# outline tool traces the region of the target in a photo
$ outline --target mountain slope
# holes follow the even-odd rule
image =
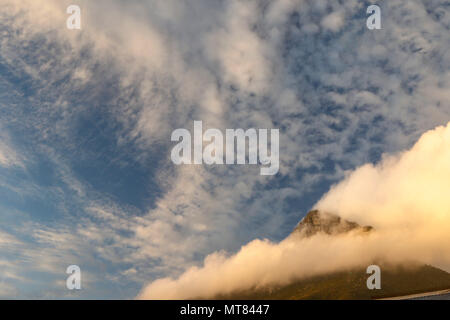
[[[381,290],[371,290],[367,289],[366,282],[369,275],[366,274],[365,269],[358,269],[313,277],[297,281],[285,286],[249,290],[237,292],[229,295],[224,295],[216,297],[218,299],[248,299],[275,300],[320,299],[375,299],[398,296],[449,289],[450,287],[450,274],[437,268],[426,265],[416,267],[385,267],[381,266]]]
[[[335,235],[352,231],[365,232],[370,232],[374,228],[370,226],[361,226],[354,222],[343,219],[336,215],[330,213],[322,212],[317,210],[313,210],[308,213],[300,222],[294,230],[292,234],[302,237],[310,237],[318,233],[324,233],[330,235]]]
[[[366,283],[369,276],[365,268],[361,268],[321,275],[295,281],[288,285],[253,289],[217,296],[217,299],[327,299],[374,299],[406,295],[441,290],[450,289],[450,274],[444,271],[429,265],[416,265],[412,264],[401,266],[396,266],[374,263],[379,265],[381,269],[381,290],[368,290]],[[302,238],[307,238],[319,233],[324,233],[330,235],[336,235],[349,232],[356,232],[367,233],[375,230],[370,226],[361,226],[354,222],[348,221],[330,213],[325,213],[314,210],[306,215],[293,231],[291,236]]]

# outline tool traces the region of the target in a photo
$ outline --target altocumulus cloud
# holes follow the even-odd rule
[[[386,155],[378,165],[367,164],[348,174],[347,178],[333,187],[315,206],[322,211],[336,213],[343,217],[374,226],[376,230],[368,235],[353,233],[337,236],[316,235],[311,238],[303,239],[293,236],[288,238],[277,244],[266,240],[255,240],[242,247],[239,252],[231,256],[218,252],[210,255],[206,258],[202,267],[193,267],[176,279],[167,278],[156,280],[143,289],[139,297],[143,299],[165,299],[206,298],[221,294],[258,287],[285,284],[292,280],[331,271],[338,271],[357,266],[365,267],[375,260],[398,264],[416,262],[432,264],[450,270],[450,168],[448,161],[450,154],[450,123],[445,127],[440,127],[425,133],[410,150],[394,155]]]
[[[37,198],[54,206],[51,223],[35,207],[5,206],[4,215],[18,217],[29,222],[18,225],[12,218],[2,226],[20,240],[21,256],[12,244],[3,246],[5,265],[19,277],[31,270],[46,270],[57,280],[68,260],[88,265],[86,272],[96,272],[98,295],[113,290],[100,286],[107,282],[120,283],[121,287],[132,284],[132,289],[124,294],[131,298],[144,283],[166,276],[176,277],[191,266],[198,266],[203,257],[218,250],[236,251],[241,245],[259,237],[281,240],[304,213],[334,183],[345,177],[346,172],[368,162],[378,162],[382,153],[407,149],[425,132],[450,120],[449,95],[449,21],[445,1],[382,2],[383,31],[373,32],[365,28],[366,8],[361,1],[323,1],[283,0],[222,1],[200,0],[188,4],[178,1],[77,1],[82,9],[82,30],[73,32],[65,29],[66,9],[72,1],[0,0],[0,60],[2,68],[0,79],[0,128],[4,133],[0,149],[2,187],[17,198]],[[177,128],[188,128],[194,120],[202,120],[206,128],[280,128],[280,174],[276,177],[263,179],[253,167],[170,166],[170,133]],[[118,186],[137,166],[145,173],[145,181],[124,183],[117,197],[93,178],[98,172]],[[142,191],[140,208],[123,193],[131,187]],[[91,171],[82,177],[76,169],[80,161],[89,164]],[[33,169],[42,173],[37,178],[21,181]],[[9,287],[22,284],[10,277]],[[37,240],[35,245],[30,244],[27,233]],[[11,261],[23,267],[14,269],[9,265]],[[18,159],[24,166],[14,166]]]

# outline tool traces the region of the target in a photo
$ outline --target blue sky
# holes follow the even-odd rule
[[[199,265],[207,254],[222,250],[233,252],[255,237],[277,241],[286,237],[304,215],[334,183],[362,164],[378,162],[383,154],[409,149],[423,132],[450,121],[449,4],[445,1],[378,1],[382,11],[382,30],[366,29],[366,9],[370,2],[289,0],[277,1],[199,0],[188,4],[177,1],[64,1],[0,0],[0,225],[0,298],[134,298],[143,286],[159,277],[176,276],[192,265]],[[170,160],[170,133],[177,128],[191,128],[194,120],[202,120],[207,128],[280,128],[280,173],[273,177],[261,177],[257,168],[250,166],[173,166]],[[73,263],[82,267],[83,289],[74,293],[65,288],[65,268]],[[76,2],[82,9],[82,30],[67,30],[65,7]]]

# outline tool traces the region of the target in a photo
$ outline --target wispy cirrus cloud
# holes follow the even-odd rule
[[[0,141],[0,165],[4,167],[23,166],[23,163],[20,157],[15,150],[3,141]]]
[[[8,210],[18,206],[25,217],[38,223],[33,228],[67,236],[63,246],[44,252],[57,262],[58,253],[77,249],[101,256],[105,264],[115,265],[108,274],[139,285],[156,277],[178,274],[189,266],[198,264],[204,256],[219,249],[234,251],[250,240],[261,236],[281,240],[300,217],[332,183],[344,177],[346,171],[368,162],[377,162],[382,153],[406,149],[424,132],[450,120],[448,92],[449,85],[448,18],[444,1],[395,3],[382,2],[383,30],[372,32],[365,28],[365,6],[359,1],[347,1],[343,4],[330,1],[198,1],[189,5],[174,1],[79,1],[82,11],[82,30],[76,33],[65,29],[66,8],[70,1],[21,1],[1,0],[0,32],[3,36],[0,41],[0,115],[2,130],[19,142],[29,159],[28,175],[19,179],[14,171],[6,171],[3,182],[16,196],[3,201]],[[208,128],[280,128],[280,176],[262,179],[251,167],[172,167],[169,157],[171,131],[180,127],[191,128],[193,120],[202,120]],[[15,161],[10,152],[1,152],[7,164]],[[51,203],[52,207],[36,206],[36,202]],[[50,243],[44,242],[32,251],[47,247]],[[85,264],[96,265],[93,259]]]

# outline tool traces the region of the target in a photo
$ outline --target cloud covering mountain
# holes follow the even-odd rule
[[[206,256],[221,249],[232,253],[255,238],[268,238],[274,243],[286,237],[303,212],[307,212],[332,185],[363,164],[379,162],[382,154],[409,149],[423,133],[450,121],[449,95],[450,81],[450,24],[447,1],[381,1],[383,30],[366,29],[366,5],[363,1],[251,0],[199,0],[188,3],[175,0],[135,1],[116,0],[76,1],[82,10],[82,30],[66,30],[66,8],[73,0],[0,0],[0,274],[1,296],[35,297],[46,293],[48,297],[73,296],[64,288],[66,266],[79,264],[86,283],[76,297],[132,298],[152,280],[169,276],[175,278],[194,265],[198,267]],[[252,166],[172,166],[170,134],[175,128],[190,128],[194,120],[202,120],[205,128],[280,128],[280,171],[276,177],[261,177]],[[356,205],[346,212],[336,207],[342,215],[356,215]],[[406,219],[400,213],[392,219],[392,226]],[[276,244],[255,242],[255,246],[278,248]]]
[[[347,228],[348,232],[329,234],[323,231],[306,238],[297,236],[296,232],[280,243],[274,243],[267,240],[255,240],[242,247],[238,253],[230,256],[220,252],[209,255],[201,268],[193,267],[176,279],[165,278],[154,281],[141,292],[139,298],[148,299],[180,299],[201,297],[205,298],[237,291],[276,285],[284,285],[295,280],[328,272],[336,272],[357,267],[367,267],[374,261],[397,265],[415,263],[438,265],[450,272],[450,186],[450,167],[447,162],[450,157],[450,123],[445,127],[440,127],[425,133],[410,150],[394,155],[386,155],[378,165],[367,164],[350,173],[344,180],[336,185],[317,203],[316,208],[322,211],[335,213],[344,218],[374,226],[375,230],[363,234],[356,228]]]

